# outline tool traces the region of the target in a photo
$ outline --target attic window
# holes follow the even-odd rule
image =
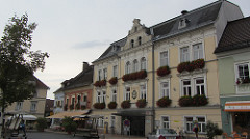
[[[131,47],[132,49],[134,46],[134,40],[132,38],[130,43]]]
[[[139,44],[140,47],[142,44],[142,38],[141,36],[138,38]]]
[[[185,23],[186,20],[185,19],[181,19],[179,22],[179,25],[178,29],[180,29],[186,27],[186,21]]]
[[[134,27],[134,32],[136,32],[137,31],[137,27]]]

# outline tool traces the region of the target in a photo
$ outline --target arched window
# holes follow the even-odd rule
[[[130,62],[128,61],[125,66],[125,74],[129,74],[130,72]]]
[[[142,44],[142,38],[141,36],[138,38],[139,44],[140,47]]]
[[[131,72],[137,72],[138,70],[139,69],[137,60],[135,60],[137,59],[133,60],[133,71]]]
[[[141,59],[141,70],[146,70],[146,58],[144,57],[142,58]]]
[[[132,38],[130,43],[131,47],[132,49],[134,46],[134,40]]]

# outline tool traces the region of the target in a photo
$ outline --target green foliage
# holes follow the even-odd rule
[[[67,132],[72,132],[76,131],[77,125],[75,121],[72,121],[74,120],[70,117],[65,117],[62,121],[62,125],[65,129]]]
[[[45,118],[40,117],[36,119],[36,129],[39,131],[44,131],[45,128],[47,128],[47,119]]]
[[[2,106],[8,107],[7,106],[14,102],[20,102],[28,99],[32,97],[32,93],[35,92],[35,83],[36,79],[32,76],[37,69],[45,69],[45,58],[49,57],[48,53],[43,53],[40,51],[35,51],[37,52],[30,51],[32,44],[32,34],[35,29],[37,25],[33,23],[28,24],[28,18],[27,13],[20,18],[16,16],[10,18],[9,23],[5,27],[0,43],[0,87],[3,93],[1,101]]]
[[[217,124],[214,123],[210,121],[208,121],[206,125],[206,131],[208,139],[212,139],[216,136],[218,135],[222,135],[223,131],[224,130],[219,129]]]

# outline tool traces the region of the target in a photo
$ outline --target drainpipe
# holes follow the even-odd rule
[[[154,41],[152,38],[152,124],[151,131],[152,133],[155,129],[155,68],[154,53]],[[153,28],[150,28],[150,31],[153,39],[154,35]]]

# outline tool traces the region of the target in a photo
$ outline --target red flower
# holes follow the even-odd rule
[[[96,103],[92,106],[94,106],[94,108],[99,109],[104,109],[106,107],[105,104],[106,103]]]
[[[117,103],[115,102],[111,102],[108,104],[108,108],[111,109],[116,109],[117,105]]]
[[[157,71],[157,75],[161,77],[168,75],[171,73],[169,66],[162,66],[158,68]]]
[[[147,104],[145,99],[140,99],[142,100],[137,100],[136,105],[138,108],[145,108]]]
[[[117,84],[118,81],[117,77],[114,77],[112,78],[108,81],[111,85],[113,85]]]
[[[102,80],[100,81],[96,81],[94,84],[94,86],[98,87],[105,86],[106,86],[106,80]]]
[[[128,99],[127,101],[123,101],[121,104],[121,107],[124,109],[130,108],[131,106],[130,101]]]
[[[132,80],[143,79],[145,79],[147,76],[147,72],[145,71],[142,71],[138,72],[127,74],[122,77],[122,79],[124,82]]]
[[[166,107],[170,106],[170,105],[172,101],[172,99],[171,101],[168,97],[164,97],[164,98],[159,99],[156,104],[157,104],[158,107]]]

